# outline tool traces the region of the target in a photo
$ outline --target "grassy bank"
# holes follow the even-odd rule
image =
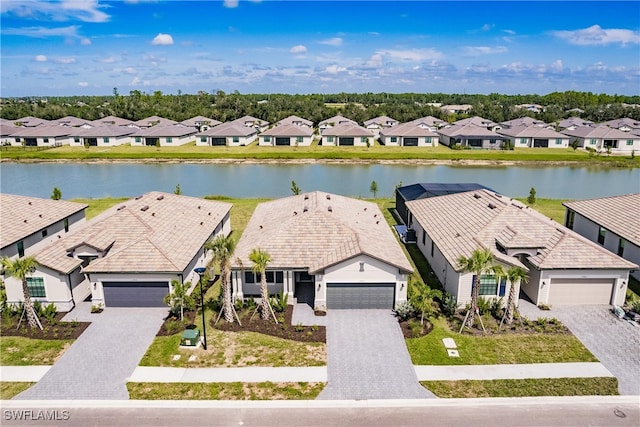
[[[52,365],[67,349],[74,340],[46,340],[12,336],[4,336],[0,341],[0,365],[5,366],[44,365]]]
[[[35,384],[31,382],[0,382],[0,400],[9,400],[18,394],[26,390]]]
[[[262,382],[258,383],[247,383],[234,382],[230,383],[127,383],[130,399],[138,400],[259,400],[314,400],[324,388],[325,383],[309,383],[305,382],[283,383]]]

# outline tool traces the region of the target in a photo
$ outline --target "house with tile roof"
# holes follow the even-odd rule
[[[465,104],[457,105],[453,104],[455,105],[444,105],[439,107],[444,113],[449,114],[465,114],[471,111],[473,107],[473,106],[469,104]]]
[[[397,125],[389,128],[381,129],[379,133],[379,141],[386,146],[392,146],[433,147],[438,145],[438,134],[430,129],[417,123],[410,122]]]
[[[253,127],[245,126],[235,121],[233,122],[227,122],[210,128],[205,131],[199,132],[196,136],[196,146],[245,146],[250,144],[256,140],[258,136],[258,130]]]
[[[508,138],[484,126],[480,126],[472,123],[466,124],[458,124],[442,128],[438,130],[439,138],[439,143],[446,145],[450,147],[455,146],[466,147],[480,149],[499,149],[503,148],[505,142]]]
[[[313,127],[313,122],[309,120],[293,115],[291,115],[281,120],[276,123],[276,126],[288,124],[298,125],[299,126],[305,126],[311,128]]]
[[[571,201],[562,203],[566,207],[565,218],[565,226],[570,229],[610,251],[635,264],[640,264],[640,217],[638,213],[640,208],[640,193],[614,196],[595,199]],[[634,278],[640,281],[640,269],[635,269],[630,273]]]
[[[351,119],[345,117],[341,115],[337,115],[330,118],[323,120],[319,122],[318,127],[321,131],[327,128],[335,126],[344,123],[348,123],[356,125],[358,123]]]
[[[549,126],[544,121],[531,118],[527,116],[522,117],[506,121],[500,122],[501,128],[511,128],[520,127],[527,126],[525,127],[534,126],[538,126],[545,127]]]
[[[101,125],[105,124],[109,125],[126,126],[137,127],[133,121],[114,116],[107,116],[102,118],[94,120],[92,123],[96,125]]]
[[[197,130],[195,127],[185,126],[176,122],[175,124],[158,124],[153,126],[141,128],[131,135],[132,141],[131,146],[180,146],[194,141]]]
[[[474,116],[458,120],[452,123],[452,125],[464,126],[465,125],[472,124],[477,126],[482,127],[495,131],[501,128],[500,125],[488,119],[478,116]]]
[[[408,201],[406,205],[409,211],[409,226],[415,230],[418,246],[447,292],[455,296],[459,305],[467,304],[471,299],[471,291],[474,275],[463,271],[457,261],[460,256],[469,257],[476,248],[485,248],[492,251],[496,263],[506,269],[513,266],[520,267],[528,271],[528,281],[517,285],[535,305],[608,304],[623,304],[630,271],[639,268],[636,264],[624,259],[573,231],[557,223],[518,201],[488,190],[481,189],[472,191]],[[506,296],[507,286],[505,281],[493,276],[483,276],[481,280],[480,295],[486,298],[500,298]]]
[[[306,303],[316,309],[365,308],[381,308],[390,309],[407,300],[407,275],[412,272],[412,267],[376,204],[369,202],[328,193],[316,191],[262,203],[257,206],[245,230],[236,247],[232,269],[232,281],[235,298],[242,298],[259,296],[260,280],[251,270],[252,264],[248,257],[253,248],[262,248],[270,254],[271,260],[267,266],[266,276],[270,295],[283,292],[289,295],[289,302]]]
[[[131,135],[139,130],[133,127],[112,125],[106,124],[102,124],[89,127],[83,127],[73,128],[69,136],[68,144],[71,146],[93,146],[108,147],[131,143],[132,141]]]
[[[427,116],[406,122],[417,125],[421,127],[431,129],[429,130],[435,131],[440,128],[445,126],[448,124],[447,122],[432,116]]]
[[[158,116],[154,115],[134,122],[135,125],[142,128],[147,128],[159,125],[170,125],[177,124],[178,122]]]
[[[377,137],[379,133],[382,129],[390,128],[399,124],[399,121],[390,117],[386,116],[379,116],[374,118],[364,121],[364,127],[374,133],[375,137]]]
[[[576,128],[572,130],[566,129],[561,132],[572,139],[576,139],[580,148],[591,149],[600,152],[609,150],[613,153],[630,154],[631,152],[640,150],[640,136],[603,125],[593,127],[585,126]]]
[[[279,124],[259,134],[259,146],[309,146],[312,144],[314,137],[314,132],[312,128],[303,125],[289,124]]]
[[[16,125],[11,121],[0,117],[0,145],[4,146],[11,145],[15,140],[11,136],[16,130]]]
[[[583,119],[579,117],[572,116],[562,120],[558,124],[558,128],[561,130],[574,130],[580,127],[591,127],[595,125],[595,123],[591,121]]]
[[[375,136],[372,131],[356,124],[345,122],[325,129],[321,132],[322,144],[324,146],[367,146],[367,141],[371,146],[373,144]]]
[[[626,132],[631,132],[629,131],[640,129],[640,121],[627,117],[612,120],[601,123],[603,125]]]
[[[522,148],[526,147],[535,148],[569,148],[570,138],[566,135],[549,128],[532,125],[530,126],[519,126],[500,129],[496,132],[507,137],[512,147],[517,148]]]
[[[240,123],[241,125],[256,128],[260,132],[267,130],[270,124],[269,122],[250,116],[246,115],[237,119],[233,120],[233,122]]]
[[[112,207],[66,236],[39,250],[34,255],[39,265],[31,279],[38,282],[42,291],[41,302],[56,304],[59,311],[67,311],[73,308],[75,303],[91,296],[92,304],[113,307],[164,307],[163,298],[169,293],[171,281],[190,282],[194,287],[200,277],[193,269],[207,265],[209,255],[204,250],[204,243],[220,234],[228,235],[230,231],[229,215],[232,204],[160,192],[150,192]]]
[[[18,126],[31,127],[39,126],[45,124],[50,124],[50,121],[44,119],[31,116],[27,116],[14,120],[13,119],[14,125]]]
[[[79,127],[85,125],[91,124],[91,121],[75,117],[76,116],[66,116],[59,119],[53,120],[50,123],[55,124],[62,126],[71,127]]]
[[[196,116],[189,119],[185,120],[179,123],[185,126],[194,127],[198,129],[198,131],[203,132],[207,130],[212,127],[217,126],[223,122],[210,118],[202,116]]]
[[[10,144],[15,146],[52,147],[68,144],[69,138],[74,128],[66,127],[49,123],[45,123],[37,126],[17,126],[9,137]]]

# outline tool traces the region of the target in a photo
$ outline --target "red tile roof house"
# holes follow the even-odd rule
[[[366,146],[369,141],[369,145],[373,145],[375,136],[373,132],[356,124],[348,123],[344,123],[324,129],[321,134],[322,142],[322,146]]]
[[[131,135],[140,130],[132,127],[102,124],[86,128],[85,127],[73,128],[69,136],[69,146],[84,146],[88,144],[90,146],[98,146],[102,147],[117,146],[124,144],[128,144],[132,142]]]
[[[430,129],[414,122],[410,122],[380,130],[379,135],[380,142],[386,146],[408,146],[433,147],[438,145],[438,134]]]
[[[262,248],[270,254],[272,260],[267,264],[266,277],[270,295],[283,292],[289,295],[289,303],[305,303],[316,309],[367,308],[390,309],[407,300],[407,275],[412,273],[412,268],[396,238],[377,205],[373,203],[328,193],[316,191],[262,203],[257,206],[236,248],[232,268],[232,283],[234,298],[259,297],[260,279],[251,269],[252,263],[247,257],[253,248]]]
[[[197,129],[194,127],[185,126],[176,122],[175,124],[159,124],[149,127],[140,129],[131,135],[132,140],[131,145],[134,146],[178,146],[186,144],[190,142],[194,142]]]
[[[256,128],[243,125],[235,121],[233,122],[228,122],[212,127],[205,131],[197,133],[196,138],[196,146],[246,146],[254,142],[258,136],[258,131]]]
[[[566,207],[565,220],[565,226],[614,253],[635,264],[640,264],[640,193],[585,200],[579,200],[562,203]],[[640,281],[640,269],[636,269],[630,273],[636,280]]]
[[[313,129],[310,127],[291,124],[280,124],[282,125],[277,125],[259,134],[259,146],[309,146],[312,144],[314,137]]]
[[[151,192],[119,204],[107,210],[72,233],[37,252],[34,256],[40,265],[31,277],[40,284],[42,302],[54,302],[60,311],[69,311],[75,304],[91,295],[92,305],[112,307],[166,307],[163,298],[170,292],[170,281],[191,282],[192,288],[198,283],[199,277],[194,268],[206,266],[211,253],[204,253],[204,244],[210,239],[221,234],[227,235],[231,232],[229,214],[232,204],[158,192]]]
[[[409,226],[416,231],[418,247],[427,260],[446,291],[455,296],[460,306],[470,302],[473,273],[466,273],[460,267],[457,261],[460,256],[469,257],[476,248],[489,248],[494,255],[497,263],[507,269],[512,266],[521,267],[528,271],[528,283],[516,285],[537,305],[612,304],[620,305],[624,302],[630,270],[638,269],[637,265],[622,258],[513,199],[484,189],[405,202],[409,212]],[[489,299],[505,297],[509,284],[492,276],[483,276],[480,291],[482,296]]]
[[[489,149],[501,149],[508,138],[482,126],[469,123],[465,125],[454,125],[450,127],[442,128],[438,130],[439,138],[439,143],[450,146],[458,145],[462,147]]]
[[[640,149],[640,136],[603,125],[593,127],[578,127],[572,130],[568,129],[563,130],[562,133],[574,139],[577,139],[579,147],[587,149],[593,149],[599,152],[607,151],[608,148],[612,153],[629,154],[633,151],[638,152]]]
[[[69,137],[74,128],[61,126],[48,123],[32,127],[20,126],[16,127],[13,133],[9,136],[11,145],[18,146],[23,146],[52,147],[69,144]]]
[[[569,148],[570,138],[566,135],[545,127],[533,126],[520,126],[518,127],[504,128],[497,131],[500,134],[509,137],[509,141],[514,148],[532,147],[553,148]]]

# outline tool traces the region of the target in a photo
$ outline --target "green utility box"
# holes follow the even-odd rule
[[[200,331],[197,329],[186,329],[182,334],[180,342],[180,346],[190,347],[194,347],[198,345],[200,341]]]

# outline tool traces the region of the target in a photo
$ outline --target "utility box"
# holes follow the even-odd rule
[[[197,329],[186,329],[182,334],[180,342],[180,346],[187,347],[195,347],[199,345],[200,341],[200,331]]]

